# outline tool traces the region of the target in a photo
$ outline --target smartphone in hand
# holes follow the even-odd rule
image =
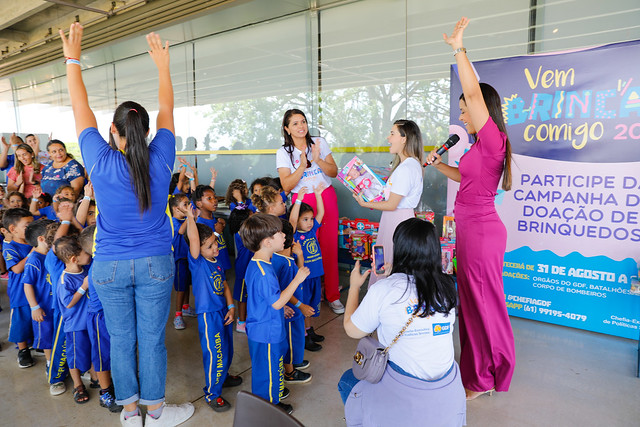
[[[380,275],[384,274],[384,266],[385,262],[384,255],[384,247],[381,245],[374,245],[373,250],[374,270],[376,275]]]

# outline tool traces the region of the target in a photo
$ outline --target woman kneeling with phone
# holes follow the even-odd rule
[[[442,272],[440,243],[434,225],[412,217],[400,223],[393,234],[393,265],[389,275],[370,288],[358,307],[359,292],[370,271],[361,274],[359,262],[351,273],[349,291],[344,317],[344,329],[350,337],[360,339],[376,331],[380,342],[385,347],[390,346],[388,363],[380,381],[374,384],[356,379],[351,369],[345,372],[338,386],[345,405],[345,416],[348,426],[399,425],[407,424],[436,426],[460,426],[466,424],[466,402],[458,365],[454,360],[453,329],[457,296],[453,279]],[[396,342],[391,342],[405,329]]]

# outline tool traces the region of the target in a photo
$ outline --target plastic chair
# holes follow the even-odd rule
[[[233,427],[253,427],[257,426],[264,427],[305,427],[298,420],[264,399],[249,392],[245,391],[239,391],[237,395],[235,406]]]

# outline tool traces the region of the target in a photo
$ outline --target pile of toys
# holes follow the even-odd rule
[[[379,223],[359,218],[354,220],[347,218],[340,218],[339,225],[339,237],[338,242],[339,248],[347,249],[353,260],[370,260],[372,257],[372,248],[376,241],[378,231]]]

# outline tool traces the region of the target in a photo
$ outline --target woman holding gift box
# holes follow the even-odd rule
[[[423,188],[423,171],[422,166],[424,149],[420,129],[416,123],[410,120],[397,120],[394,124],[387,139],[390,145],[389,150],[394,156],[391,173],[384,188],[385,200],[376,202],[366,202],[360,194],[353,196],[360,206],[382,211],[376,244],[384,247],[385,264],[392,264],[393,258],[393,234],[398,224],[407,219],[415,216],[414,211],[420,201]],[[370,274],[369,286],[373,285],[378,279],[378,275]]]

